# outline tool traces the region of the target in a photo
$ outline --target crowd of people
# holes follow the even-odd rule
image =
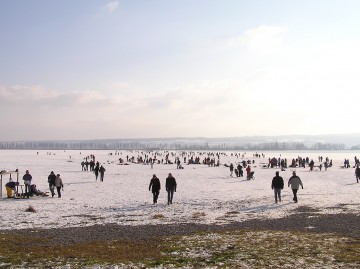
[[[150,164],[152,169],[154,164],[175,164],[177,169],[184,169],[181,160],[185,164],[189,165],[196,164],[204,164],[210,166],[220,166],[222,156],[228,156],[226,152],[170,152],[166,151],[162,152],[157,151],[153,152],[138,151],[136,156],[126,156],[126,161],[138,164]],[[47,192],[40,191],[35,184],[32,184],[32,177],[28,169],[22,177],[24,184],[20,185],[19,182],[10,181],[6,183],[7,195],[9,198],[19,196],[19,186],[24,187],[24,192],[21,196],[27,199],[34,195],[41,196],[48,196]],[[260,158],[265,158],[265,154],[253,154],[253,160],[246,160],[246,154],[230,153],[230,156],[237,159],[242,158],[237,162],[223,165],[229,167],[230,171],[230,177],[233,177],[235,172],[236,177],[243,177],[245,169],[247,180],[255,179],[251,165],[255,164],[255,159]],[[261,167],[264,168],[279,168],[282,172],[287,168],[305,167],[308,166],[310,171],[314,171],[315,163],[312,159],[299,157],[292,159],[289,166],[286,158],[274,158],[268,158],[268,164]],[[104,182],[104,176],[106,169],[99,162],[95,160],[95,155],[88,155],[81,163],[82,171],[90,171],[94,173],[96,182],[100,175],[100,182]],[[61,199],[61,194],[64,189],[64,185],[60,174],[56,174],[52,170],[48,177],[49,190],[52,198],[56,195]],[[284,179],[279,175],[279,171],[276,171],[271,183],[271,187],[274,191],[275,203],[281,202],[281,191],[284,187]],[[177,187],[176,180],[170,172],[166,179],[165,188],[167,192],[167,201],[168,205],[172,204],[174,193]],[[294,170],[292,175],[288,181],[288,186],[291,187],[293,194],[293,200],[296,204],[298,200],[297,194],[299,187],[303,188],[303,183]],[[158,199],[161,187],[160,181],[154,173],[150,181],[149,188],[153,195],[153,204],[157,204]],[[332,165],[332,161],[327,156],[324,161],[322,156],[318,156],[319,165],[318,165],[320,172],[324,164],[325,170]],[[355,158],[355,174],[356,182],[359,183],[360,177],[360,166],[359,159]],[[349,160],[345,159],[344,164],[344,168],[349,168],[350,164]],[[124,158],[119,158],[120,163],[124,162]],[[115,155],[120,155],[120,152],[116,152]],[[172,157],[174,161],[170,161]]]

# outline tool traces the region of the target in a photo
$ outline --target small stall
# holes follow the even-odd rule
[[[2,191],[4,187],[3,184],[6,184],[9,180],[13,180],[14,181],[19,182],[19,172],[17,169],[14,171],[8,171],[4,170],[0,171],[0,198],[2,198],[3,193]],[[3,182],[3,177],[5,177],[5,175],[8,175],[9,177],[7,181],[5,182]],[[17,188],[19,187],[18,185]],[[18,189],[17,190],[18,192]]]

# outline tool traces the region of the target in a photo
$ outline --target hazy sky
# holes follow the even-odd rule
[[[32,140],[165,137],[220,137],[257,135],[360,133],[358,119],[360,99],[360,0],[215,0],[120,0],[116,1],[98,0],[0,0],[0,119],[1,123],[0,140]]]

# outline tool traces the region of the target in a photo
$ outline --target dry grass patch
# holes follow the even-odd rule
[[[206,215],[206,213],[204,212],[195,212],[192,214],[192,218],[196,219],[199,218],[207,216]]]
[[[156,214],[152,216],[152,219],[162,219],[166,217],[162,214]]]
[[[61,265],[70,264],[72,268],[83,268],[88,265],[97,264],[116,264],[143,261],[160,258],[161,254],[158,248],[159,241],[155,238],[148,241],[135,241],[117,240],[104,242],[100,241],[60,246],[55,247],[46,239],[32,238],[28,237],[25,241],[24,238],[15,235],[10,238],[6,238],[6,234],[0,234],[0,265],[10,265],[12,266],[21,265],[25,268],[32,267],[38,268],[53,267]],[[32,243],[27,243],[28,240],[32,240]]]
[[[85,243],[76,243],[64,246],[54,246],[47,238],[27,238],[11,233],[11,239],[7,233],[0,233],[0,267],[9,268],[21,265],[22,268],[59,268],[67,264],[74,268],[82,268],[96,264],[103,266],[125,264],[143,264],[145,268],[151,268],[163,265],[167,268],[181,268],[199,265],[203,268],[284,268],[310,269],[321,268],[334,269],[341,268],[354,269],[360,268],[360,239],[345,237],[332,234],[320,234],[305,232],[230,230],[223,232],[204,232],[183,236],[171,236],[150,238],[133,241],[126,240],[96,241]]]
[[[230,211],[225,213],[225,217],[233,217],[239,214],[239,212],[237,211]]]
[[[37,211],[34,207],[30,205],[25,211],[27,212],[36,213]]]
[[[207,265],[214,266],[222,265],[218,268],[238,268],[243,266],[247,268],[279,268],[279,264],[283,268],[301,268],[305,269],[318,268],[344,268],[351,269],[360,268],[360,255],[356,254],[360,252],[360,240],[342,237],[330,234],[319,234],[300,232],[249,231],[248,231],[242,230],[238,231],[234,231],[193,235],[183,237],[177,242],[173,244],[173,249],[169,249],[168,254],[172,259],[172,261],[177,260],[179,256],[184,260],[191,264],[195,264],[204,261]]]

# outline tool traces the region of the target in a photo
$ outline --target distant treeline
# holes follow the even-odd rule
[[[356,146],[352,146],[351,149],[352,150],[360,150],[360,145],[354,145]]]
[[[242,151],[246,150],[250,151],[255,150],[345,150],[345,144],[331,143],[307,143],[307,144],[299,142],[276,142],[254,143],[249,143],[239,144],[235,142],[226,143],[222,142],[192,141],[193,140],[179,142],[170,140],[160,141],[144,140],[132,141],[110,140],[97,140],[93,141],[42,141],[10,142],[0,142],[0,149],[33,150],[242,150]],[[360,149],[360,145],[350,148],[356,150]]]

